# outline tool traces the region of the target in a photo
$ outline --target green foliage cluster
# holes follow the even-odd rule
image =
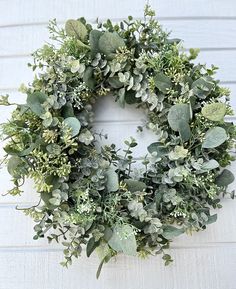
[[[48,240],[62,243],[65,247],[65,261],[61,263],[65,266],[71,263],[73,257],[78,257],[85,245],[88,257],[96,250],[101,260],[98,272],[98,276],[103,265],[120,252],[141,257],[162,253],[166,265],[173,261],[166,252],[172,239],[183,233],[203,230],[209,224],[216,220],[216,215],[211,215],[210,208],[220,208],[220,196],[227,194],[227,187],[234,179],[232,173],[224,167],[230,164],[233,159],[229,152],[235,145],[236,132],[234,124],[224,121],[224,116],[233,114],[229,102],[229,91],[219,85],[219,81],[214,78],[216,67],[207,68],[205,65],[195,64],[191,61],[197,57],[198,50],[190,49],[189,53],[184,51],[179,39],[170,39],[168,33],[164,32],[154,17],[155,13],[147,5],[144,20],[134,20],[131,16],[118,24],[113,24],[110,20],[98,24],[96,29],[86,22],[84,18],[66,21],[65,29],[58,29],[55,20],[50,23],[49,30],[56,44],[46,44],[34,53],[34,62],[28,65],[36,72],[34,80],[28,87],[23,86],[20,90],[27,94],[26,104],[18,104],[9,121],[1,126],[7,141],[5,147],[7,168],[13,179],[14,187],[9,193],[13,195],[21,194],[21,186],[27,178],[33,178],[39,197],[39,204],[24,211],[35,220],[35,239],[47,236]],[[123,106],[131,104],[146,111],[148,121],[138,130],[149,129],[156,135],[156,141],[148,146],[141,168],[136,168],[132,152],[137,143],[133,138],[124,142],[127,148],[122,152],[113,144],[99,148],[97,144],[100,136],[93,129],[93,105],[97,99],[109,93],[114,94],[116,102]],[[6,95],[0,99],[2,105],[11,105]]]

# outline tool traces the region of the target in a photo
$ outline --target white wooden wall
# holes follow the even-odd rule
[[[236,213],[236,202],[228,199],[223,200],[224,208],[219,213],[217,223],[210,226],[206,231],[190,236],[182,236],[173,244],[171,253],[175,259],[175,263],[168,267],[164,267],[161,259],[157,257],[144,261],[129,257],[120,256],[116,260],[105,266],[100,279],[96,281],[95,277],[98,261],[96,257],[88,259],[84,257],[74,263],[68,270],[61,267],[59,263],[62,259],[62,253],[60,247],[47,244],[46,240],[33,241],[32,221],[20,212],[15,210],[16,203],[22,206],[30,206],[36,199],[32,189],[32,185],[29,181],[25,186],[25,193],[21,198],[5,197],[0,197],[0,289],[120,289],[236,289],[236,227],[235,223]],[[19,0],[0,0],[0,94],[8,93],[17,101],[23,101],[23,97],[16,91],[20,84],[32,80],[32,75],[26,64],[30,59],[29,54],[35,49],[49,39],[46,28],[49,19],[55,18],[62,24],[66,19],[80,16],[84,16],[90,20],[110,18],[115,21],[131,14],[136,17],[142,17],[145,0]],[[149,3],[155,8],[163,26],[173,31],[173,36],[184,39],[186,48],[195,47],[201,48],[200,60],[209,64],[214,63],[222,69],[217,73],[223,84],[232,90],[232,104],[236,110],[236,0],[153,0]],[[97,128],[103,128],[104,132],[109,132],[111,139],[119,145],[124,138],[135,134],[135,128],[142,116],[130,107],[127,112],[120,109],[109,101],[103,102],[103,111],[100,105],[97,109]],[[0,175],[1,193],[5,193],[10,186],[10,178],[4,169]],[[7,119],[10,111],[5,108],[1,108],[0,115],[1,122]],[[152,136],[139,136],[144,142]],[[141,146],[137,154],[143,150]]]

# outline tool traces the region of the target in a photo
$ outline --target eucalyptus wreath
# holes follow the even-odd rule
[[[9,121],[2,125],[2,132],[6,141],[4,148],[6,155],[4,160],[15,186],[7,193],[18,196],[22,191],[21,186],[27,178],[33,179],[39,200],[38,205],[23,210],[36,221],[34,239],[47,237],[50,242],[54,240],[65,246],[64,253],[65,259],[61,264],[65,266],[71,263],[73,257],[79,257],[85,245],[88,257],[96,250],[101,260],[97,275],[99,275],[102,265],[121,252],[125,254],[144,257],[161,253],[166,266],[173,260],[166,252],[172,239],[181,234],[205,229],[208,224],[216,221],[216,214],[211,214],[211,208],[221,208],[220,198],[227,194],[234,195],[226,189],[234,179],[233,175],[226,167],[233,159],[231,152],[235,145],[236,131],[234,124],[224,119],[225,115],[232,115],[233,111],[229,103],[229,89],[220,86],[219,81],[214,78],[217,67],[210,67],[191,61],[198,56],[199,49],[184,50],[179,39],[171,39],[169,33],[165,32],[155,18],[155,13],[150,7],[146,6],[143,20],[135,20],[129,15],[128,19],[114,25],[110,20],[92,26],[83,18],[67,21],[64,28],[59,27],[54,19],[49,23],[49,30],[53,43],[45,45],[33,53],[33,62],[29,65],[35,73],[34,80],[28,86],[22,85],[19,90],[27,95],[26,104],[11,104],[7,95],[1,97],[1,105],[16,105]],[[124,141],[126,147],[122,151],[113,144],[100,146],[100,138],[107,137],[93,129],[94,114],[93,110],[96,100],[110,94],[121,107],[132,105],[146,115],[146,121],[136,129],[140,131],[147,129],[155,135],[156,141],[148,146],[138,167],[132,153],[137,143],[133,137]]]

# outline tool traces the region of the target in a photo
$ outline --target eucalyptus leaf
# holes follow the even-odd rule
[[[119,77],[117,76],[112,76],[114,77],[110,77],[108,80],[109,85],[112,85],[110,86],[117,89],[118,88],[120,88],[124,86],[124,85],[123,83],[119,81]]]
[[[84,73],[83,80],[87,86],[91,89],[94,89],[96,83],[93,73],[93,68],[90,66],[88,66],[85,71]]]
[[[99,39],[98,44],[99,42],[99,50],[106,55],[108,59],[112,59],[114,57],[115,53],[118,48],[125,47],[125,43],[123,39],[115,32],[105,32]]]
[[[179,129],[178,130],[182,140],[184,142],[188,141],[191,136],[191,132],[189,124],[184,120],[179,120],[178,127],[179,125]]]
[[[137,180],[131,179],[124,179],[125,184],[126,182],[127,188],[130,192],[134,192],[141,191],[145,190],[147,186],[146,185],[145,183]]]
[[[81,126],[80,121],[75,117],[69,117],[65,119],[64,119],[63,123],[68,127],[71,129],[71,133],[72,137],[76,136],[80,132]]]
[[[172,83],[170,78],[163,73],[160,72],[160,73],[155,74],[154,80],[155,82],[156,87],[163,93],[167,93],[167,90],[172,88]]]
[[[83,23],[78,20],[70,19],[66,21],[65,28],[66,33],[68,36],[75,37],[81,40],[82,41],[84,41],[87,35],[87,29]]]
[[[168,149],[162,144],[164,143],[159,142],[155,142],[151,144],[147,147],[148,152],[151,153],[156,152],[157,154],[157,156],[162,157],[160,156],[167,155],[168,153]]]
[[[99,242],[94,240],[96,239],[93,237],[91,237],[88,242],[86,247],[86,251],[87,257],[91,257],[90,256],[99,245]]]
[[[112,249],[118,252],[122,252],[127,255],[136,256],[137,254],[137,245],[134,232],[132,227],[127,224],[123,224],[125,225],[118,225],[114,228],[112,237],[111,238],[108,242]]]
[[[20,175],[19,168],[21,168],[23,164],[23,162],[21,158],[17,156],[11,156],[13,157],[9,158],[7,165],[7,169],[10,175],[14,177],[19,177]]]
[[[191,87],[193,91],[194,94],[200,98],[205,99],[211,92],[214,86],[214,83],[211,77],[209,76],[203,76],[193,82]]]
[[[92,30],[89,35],[89,40],[91,48],[91,54],[93,58],[99,51],[99,40],[103,33],[101,31],[97,30]]]
[[[216,183],[217,185],[222,187],[226,187],[230,184],[234,182],[235,178],[233,173],[229,170],[228,169],[224,169],[221,173],[216,179]]]
[[[119,180],[118,175],[115,171],[115,168],[111,167],[107,170],[106,174],[107,178],[106,188],[107,187],[108,192],[113,192],[118,190],[119,188]]]
[[[219,146],[224,143],[227,139],[227,134],[225,130],[221,127],[214,127],[210,129],[209,129],[206,133],[204,137],[204,142],[203,140],[202,147],[205,148],[214,148]]]
[[[43,104],[47,99],[47,95],[41,92],[35,92],[31,94],[28,94],[27,99],[27,103],[31,110],[38,116],[39,116],[43,115],[46,111],[44,107],[43,108]]]
[[[187,104],[176,104],[171,107],[168,113],[168,121],[171,128],[175,131],[179,131],[181,126],[184,124],[182,123],[189,123],[190,117],[190,106]]]
[[[203,164],[201,169],[204,170],[208,171],[211,170],[215,169],[219,167],[219,163],[214,159],[212,159],[204,163]]]
[[[177,228],[173,226],[169,225],[166,225],[162,227],[163,231],[162,236],[168,240],[172,240],[173,238],[177,237],[182,234],[184,233],[184,229],[182,228]]]
[[[212,104],[207,104],[203,107],[202,112],[203,116],[208,119],[212,121],[222,121],[225,115],[226,111],[226,105],[223,103],[210,103]]]

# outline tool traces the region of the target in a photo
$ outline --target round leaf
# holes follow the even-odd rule
[[[233,173],[227,169],[224,169],[221,173],[217,178],[216,180],[216,184],[219,186],[226,187],[230,184],[233,183],[235,178]]]
[[[30,108],[37,116],[41,116],[42,115],[46,112],[44,107],[42,105],[46,100],[47,99],[47,95],[41,92],[35,92],[31,94],[28,94],[27,99],[27,103]]]
[[[170,108],[168,115],[168,121],[170,126],[174,131],[178,131],[180,130],[180,126],[184,123],[188,123],[190,119],[190,106],[187,104],[176,104]]]
[[[99,42],[99,50],[103,53],[110,59],[112,59],[114,55],[114,54],[118,48],[126,46],[124,41],[117,33],[113,32],[105,32],[99,39],[98,44]]]
[[[69,19],[66,23],[65,26],[65,30],[67,35],[69,36],[76,37],[76,38],[81,40],[84,41],[87,35],[87,30],[84,24],[82,23],[78,20]]]
[[[63,122],[67,127],[71,128],[71,131],[72,137],[76,136],[80,132],[81,126],[80,121],[75,117],[70,117],[66,118]]]
[[[227,135],[226,130],[220,127],[215,127],[210,129],[206,132],[202,146],[204,148],[214,148],[219,146],[224,143],[227,139]]]
[[[202,112],[203,116],[208,119],[212,121],[222,121],[224,116],[225,116],[226,111],[226,107],[225,104],[221,103],[210,103],[212,104],[208,104],[203,107]]]

